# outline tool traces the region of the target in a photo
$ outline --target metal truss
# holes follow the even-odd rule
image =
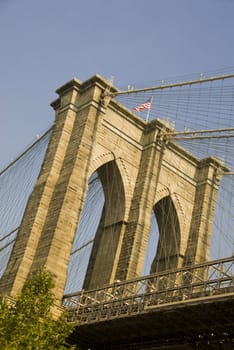
[[[118,281],[105,287],[87,291],[83,290],[77,293],[65,295],[63,301],[64,306],[68,312],[68,321],[75,322],[80,325],[110,319],[147,312],[156,308],[162,308],[169,305],[174,305],[191,301],[196,302],[220,298],[234,293],[234,256],[227,258],[206,263],[166,272],[154,274],[122,282]]]

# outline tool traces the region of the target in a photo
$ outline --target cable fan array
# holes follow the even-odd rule
[[[0,231],[0,277],[1,277],[7,265],[17,234],[20,223],[29,197],[36,182],[45,153],[51,133],[49,129],[35,142],[29,147],[14,161],[6,168],[0,172],[0,224],[1,222]]]

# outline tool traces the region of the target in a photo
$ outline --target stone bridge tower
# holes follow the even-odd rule
[[[45,267],[55,275],[55,292],[58,303],[62,300],[70,255],[74,237],[86,196],[89,178],[96,170],[101,181],[105,197],[105,204],[95,239],[83,288],[88,289],[110,283],[117,279],[124,280],[141,275],[150,229],[152,211],[154,211],[157,219],[160,235],[157,252],[151,268],[152,272],[165,270],[165,260],[171,269],[208,260],[211,231],[218,186],[223,167],[214,157],[200,160],[165,136],[173,131],[170,126],[162,120],[156,119],[148,123],[142,120],[115,100],[107,96],[106,91],[118,91],[101,77],[96,75],[83,83],[76,79],[70,81],[57,90],[59,98],[51,104],[57,114],[51,138],[38,179],[28,202],[7,268],[0,282],[0,293],[14,296],[21,288],[28,275],[41,267]],[[109,254],[110,230],[115,233],[112,243],[114,254]],[[162,243],[166,241],[167,251]]]

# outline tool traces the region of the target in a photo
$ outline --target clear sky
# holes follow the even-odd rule
[[[49,103],[56,98],[55,89],[74,77],[84,80],[97,73],[107,78],[111,76],[115,77],[114,84],[121,88],[126,88],[129,83],[138,87],[150,85],[155,81],[193,73],[198,73],[229,67],[233,73],[234,61],[234,0],[83,0],[0,0],[0,123],[0,169],[13,159],[44,130],[51,125],[54,119],[54,113]]]

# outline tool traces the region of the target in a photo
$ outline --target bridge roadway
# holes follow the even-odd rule
[[[68,322],[75,322],[76,328],[70,340],[79,344],[82,349],[169,349],[200,349],[210,347],[222,349],[233,349],[234,317],[234,257],[232,257],[186,268],[150,275],[124,282],[117,281],[116,283],[98,289],[76,293],[64,296],[64,305],[68,312]]]

